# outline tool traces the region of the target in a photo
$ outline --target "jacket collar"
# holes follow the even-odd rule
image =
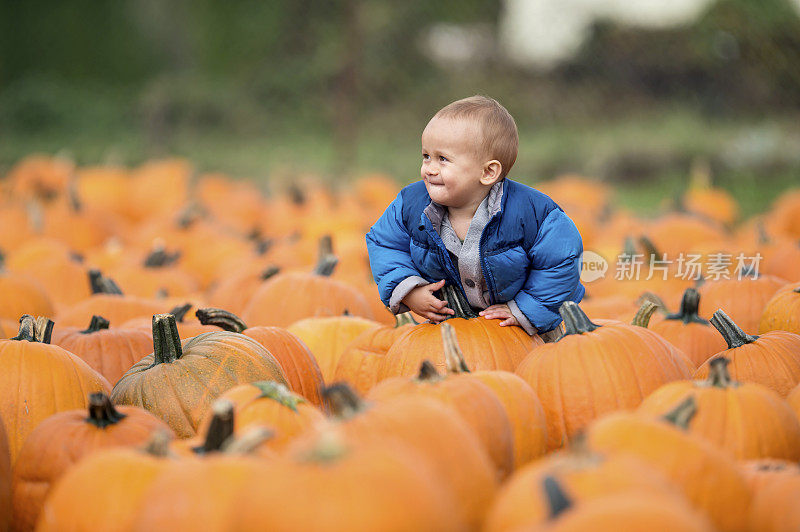
[[[503,199],[504,195],[504,179],[494,184],[487,195],[486,208],[490,219],[502,210]],[[447,208],[435,202],[431,201],[428,206],[424,209],[423,213],[428,217],[437,233],[441,233],[441,228],[442,222],[447,211]]]

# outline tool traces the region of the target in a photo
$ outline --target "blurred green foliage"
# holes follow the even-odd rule
[[[260,177],[289,166],[332,174],[377,169],[410,181],[417,175],[419,134],[429,116],[448,101],[476,93],[490,94],[508,106],[521,128],[521,147],[515,174],[532,182],[567,170],[625,182],[643,198],[658,195],[657,188],[644,190],[647,180],[667,187],[683,175],[696,156],[710,160],[721,183],[742,183],[741,193],[754,195],[749,176],[762,176],[763,203],[772,192],[799,178],[800,128],[800,18],[788,0],[718,0],[694,24],[659,31],[598,22],[578,56],[548,73],[531,72],[506,63],[493,51],[486,60],[462,68],[435,63],[420,42],[434,24],[453,23],[496,30],[504,0],[327,0],[97,0],[0,2],[0,171],[29,152],[68,149],[81,164],[116,160],[131,164],[153,156],[172,154],[188,156],[201,167]],[[349,152],[336,143],[351,129],[359,148]],[[744,151],[745,159],[730,156]]]

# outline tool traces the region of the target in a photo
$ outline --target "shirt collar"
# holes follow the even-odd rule
[[[478,208],[479,210],[483,209],[488,213],[489,219],[501,210],[502,204],[504,179],[493,185],[486,197]],[[432,201],[428,205],[424,210],[424,213],[430,220],[436,232],[440,234],[442,222],[447,212],[446,207]]]

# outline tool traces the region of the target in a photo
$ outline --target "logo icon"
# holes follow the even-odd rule
[[[586,283],[595,281],[604,277],[607,272],[609,267],[608,262],[606,259],[597,253],[592,251],[584,251],[581,257],[581,273],[580,278],[582,282]]]

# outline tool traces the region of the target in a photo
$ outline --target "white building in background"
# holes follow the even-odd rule
[[[640,27],[662,28],[690,23],[705,11],[715,0],[506,0],[498,31],[499,43],[505,56],[518,64],[537,69],[548,69],[569,58],[576,53],[586,38],[593,23],[599,19],[609,19]],[[800,14],[800,0],[790,0],[797,9]]]

